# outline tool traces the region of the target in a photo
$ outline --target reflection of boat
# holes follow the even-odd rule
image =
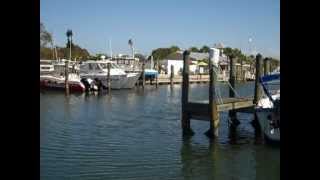
[[[265,76],[260,79],[260,82],[263,88],[265,95],[265,97],[260,100],[256,108],[256,112],[257,118],[265,136],[267,140],[269,140],[273,142],[280,142],[280,71],[279,73],[275,73]]]
[[[133,88],[139,77],[139,73],[127,73],[116,64],[115,63],[108,60],[105,60],[101,61],[87,61],[83,62],[80,66],[80,75],[81,79],[85,78],[89,78],[100,81],[101,82],[103,86],[108,87],[107,78],[108,71],[107,66],[108,63],[110,63],[110,77],[111,81],[110,81],[112,90],[113,89],[123,89],[121,88],[128,89]]]
[[[65,89],[65,78],[64,76],[56,75],[40,75],[40,88],[52,89],[63,90]],[[81,81],[80,80],[79,76],[78,76],[75,74],[69,74],[68,79],[69,84],[69,88],[70,92],[83,92],[85,91],[85,87]]]

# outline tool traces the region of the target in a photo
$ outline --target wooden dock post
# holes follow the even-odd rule
[[[263,64],[264,62],[264,75],[268,75],[270,72],[270,62],[269,58],[265,58]]]
[[[158,88],[158,81],[159,71],[159,67],[158,60],[156,60],[156,64],[155,68],[157,72],[156,77],[156,88]]]
[[[209,52],[209,74],[210,78],[209,85],[209,107],[208,105],[209,111],[208,109],[209,114],[210,124],[210,129],[204,134],[211,138],[218,137],[219,119],[219,113],[217,109],[217,103],[216,98],[215,87],[217,80],[217,75],[214,71],[213,56],[213,49],[210,49]]]
[[[171,65],[171,69],[170,78],[170,83],[171,87],[173,87],[173,83],[174,73],[174,67],[175,66]]]
[[[144,90],[145,84],[145,61],[143,61],[142,68],[142,86]]]
[[[69,84],[68,80],[69,74],[69,62],[67,59],[65,62],[65,94],[68,95],[69,95]]]
[[[189,102],[188,101],[189,80],[189,58],[190,52],[186,50],[183,54],[183,58],[184,64],[183,69],[183,73],[182,92],[182,117],[181,122],[183,135],[193,135],[194,133],[191,128],[190,123],[190,115],[188,111],[187,113],[186,106],[187,106]]]
[[[255,81],[254,98],[253,103],[256,104],[257,104],[261,96],[261,87],[259,82],[260,76],[261,78],[262,68],[262,56],[261,54],[257,54],[256,57],[256,68]]]
[[[107,70],[108,68],[107,78],[108,92],[109,96],[111,93],[111,85],[110,70],[111,64],[109,63],[107,63]]]
[[[261,54],[257,54],[256,57],[256,65],[255,72],[256,70],[255,77],[255,84],[254,95],[253,104],[257,105],[259,100],[261,96],[261,88],[259,80],[261,76],[262,70],[262,58]],[[255,135],[256,139],[260,139],[261,133],[261,128],[258,122],[257,115],[258,114],[254,113],[254,118],[252,122],[251,123],[255,130]]]
[[[241,81],[244,82],[245,82],[245,74],[243,70],[243,60],[241,57],[240,63],[240,67],[241,77]]]
[[[235,64],[235,59],[232,55],[230,58],[229,56],[230,61],[230,65],[229,82],[231,87],[229,87],[229,96],[230,98],[234,98],[235,96],[235,91],[234,93],[235,87],[235,73],[236,75],[235,69],[236,71]],[[236,111],[232,110],[230,110],[229,113],[229,117],[232,123],[232,125],[236,126],[240,124],[239,120],[238,120],[236,115]]]

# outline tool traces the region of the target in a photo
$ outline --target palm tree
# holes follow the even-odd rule
[[[66,33],[67,38],[68,38],[69,45],[70,53],[69,57],[71,61],[71,53],[72,39],[73,34],[72,30],[68,29]]]

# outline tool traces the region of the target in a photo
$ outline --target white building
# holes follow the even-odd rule
[[[168,58],[162,61],[161,62],[162,69],[163,69],[165,74],[171,74],[171,65],[173,65],[174,69],[174,75],[181,75],[183,70],[183,63],[184,65],[183,58],[183,54],[180,52],[176,52],[178,53],[174,53],[168,56]],[[196,59],[195,59],[190,56],[190,60],[191,60],[189,67],[189,70],[190,74],[194,74],[196,72],[197,68],[197,63]]]

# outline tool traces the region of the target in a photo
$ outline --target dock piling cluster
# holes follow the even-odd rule
[[[183,68],[182,96],[181,110],[182,110],[181,124],[182,128],[183,136],[188,135],[193,135],[194,133],[190,125],[190,119],[199,120],[206,120],[210,122],[209,130],[204,133],[210,138],[214,138],[218,137],[220,120],[219,117],[219,112],[225,111],[229,111],[229,116],[233,125],[229,127],[231,131],[235,131],[236,126],[240,123],[236,116],[237,112],[254,113],[254,108],[260,97],[261,92],[260,87],[259,80],[261,76],[261,61],[262,57],[259,53],[256,58],[256,68],[257,66],[255,85],[255,94],[254,98],[235,97],[235,79],[236,81],[235,73],[235,62],[233,57],[230,57],[230,76],[229,81],[230,85],[229,92],[229,98],[223,98],[222,102],[218,102],[216,97],[215,88],[217,84],[217,75],[214,71],[215,66],[213,64],[212,57],[212,53],[209,54],[209,73],[210,77],[209,86],[209,98],[207,102],[189,102],[188,98],[189,94],[189,51],[184,51],[183,56],[184,65]]]

